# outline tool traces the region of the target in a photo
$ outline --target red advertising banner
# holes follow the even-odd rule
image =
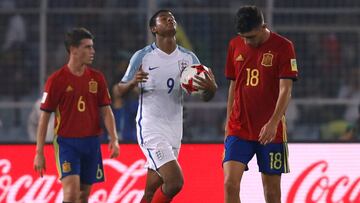
[[[46,173],[42,179],[33,171],[33,159],[35,151],[35,145],[0,145],[0,203],[45,203],[49,202],[62,203],[62,191],[55,165],[55,160],[53,148],[50,144],[45,147],[46,156]],[[106,182],[95,184],[92,190],[89,201],[93,203],[139,203],[144,191],[146,171],[143,167],[145,163],[144,157],[138,146],[134,144],[121,144],[120,155],[117,159],[109,159],[109,152],[106,145],[102,146]],[[194,145],[191,144],[182,146],[179,160],[181,163],[184,175],[185,183],[182,191],[174,200],[174,202],[222,202],[223,194],[221,161],[222,149],[222,145]]]
[[[291,173],[282,176],[282,201],[288,203],[360,203],[360,162],[358,157],[360,153],[360,144],[290,144],[290,165]],[[46,173],[42,179],[33,170],[33,160],[35,149],[35,145],[0,145],[0,203],[62,203],[62,190],[56,171],[53,147],[49,145],[45,147],[47,166]],[[179,160],[184,173],[185,184],[183,189],[173,202],[178,203],[223,203],[223,175],[221,165],[223,146],[219,144],[184,144],[181,149]],[[106,145],[102,146],[106,179],[104,183],[95,184],[90,195],[89,203],[138,203],[143,195],[146,175],[146,171],[143,167],[145,163],[144,157],[137,145],[122,144],[120,155],[117,159],[109,159],[109,153]],[[261,178],[255,158],[249,164],[250,170],[243,175],[241,197],[242,202],[265,202],[263,196]]]

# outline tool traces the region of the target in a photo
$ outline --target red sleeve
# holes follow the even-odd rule
[[[228,49],[226,62],[225,69],[225,74],[226,78],[233,80],[235,80],[236,76],[235,76],[234,59],[233,61],[234,53],[234,49],[232,41],[231,40],[228,46]]]
[[[103,106],[110,105],[111,103],[111,99],[107,85],[104,75],[100,73],[99,86],[100,86],[99,91],[98,98],[98,102],[99,106]]]
[[[62,90],[59,89],[59,86],[56,81],[54,76],[50,76],[46,82],[43,94],[41,101],[41,104],[40,109],[45,111],[52,112],[56,109],[59,103],[60,98]]]
[[[297,66],[295,53],[293,44],[291,42],[284,44],[284,49],[282,49],[279,64],[279,77],[282,78],[289,78],[295,80],[297,79],[298,75],[298,71]]]

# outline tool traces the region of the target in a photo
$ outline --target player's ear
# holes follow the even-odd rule
[[[157,30],[156,31],[156,26],[154,26],[150,28],[151,32],[155,35]]]
[[[76,55],[77,53],[77,47],[73,46],[70,46],[69,49],[69,53],[72,54]]]

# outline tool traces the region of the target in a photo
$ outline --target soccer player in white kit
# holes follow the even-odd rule
[[[144,196],[141,202],[148,203],[154,202],[158,203],[167,202],[171,202],[172,198],[180,191],[183,185],[183,177],[181,169],[177,161],[181,143],[183,128],[183,116],[182,93],[180,85],[180,74],[183,68],[189,65],[200,63],[195,54],[176,44],[176,21],[171,11],[167,10],[160,10],[153,15],[149,22],[150,28],[156,39],[155,42],[136,52],[132,57],[126,72],[118,86],[118,90],[122,96],[134,87],[139,86],[141,90],[139,97],[139,104],[136,121],[137,125],[137,137],[140,147],[147,159],[147,165],[148,169],[145,192]],[[205,79],[198,77],[195,81],[200,89],[205,90],[202,96],[203,101],[209,101],[215,94],[217,87],[214,76],[210,70]]]

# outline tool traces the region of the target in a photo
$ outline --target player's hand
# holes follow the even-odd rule
[[[209,71],[205,71],[205,78],[203,78],[197,75],[195,75],[194,82],[196,83],[196,87],[201,90],[204,90],[204,95],[203,93],[202,97],[204,101],[208,101],[214,97],[212,96],[214,96],[218,86],[217,86],[216,82],[215,77],[210,68],[209,67]]]
[[[119,156],[119,150],[120,152],[118,141],[117,139],[113,139],[115,140],[110,140],[109,143],[109,148],[111,155],[110,153],[110,158],[115,158]]]
[[[138,83],[142,82],[146,82],[148,78],[148,73],[143,71],[142,66],[142,64],[139,69],[135,74],[134,79],[133,77],[132,82],[136,87]]]
[[[270,143],[275,139],[277,131],[277,127],[278,127],[277,123],[269,122],[262,127],[262,128],[260,132],[258,142],[259,140],[260,144],[266,145],[266,144]]]
[[[197,75],[195,75],[194,81],[197,85],[195,86],[199,89],[212,92],[215,93],[217,89],[217,85],[215,79],[215,78],[210,68],[207,69],[209,70],[204,72],[205,76],[205,78],[203,78]]]
[[[38,152],[35,156],[34,161],[34,169],[38,174],[39,172],[40,177],[43,177],[43,175],[46,170],[46,166],[44,154],[40,153],[38,155]]]

